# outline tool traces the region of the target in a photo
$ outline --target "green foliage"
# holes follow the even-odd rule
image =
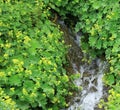
[[[22,110],[34,109],[53,110],[59,110],[67,105],[65,98],[70,95],[69,91],[73,88],[73,84],[70,82],[70,78],[66,75],[66,71],[64,70],[63,66],[66,62],[65,58],[66,52],[66,47],[63,40],[63,35],[59,28],[48,19],[50,15],[49,14],[49,7],[41,0],[22,0],[18,1],[8,0],[4,1],[0,1],[0,86],[8,96],[12,98],[11,100],[15,101],[18,108]],[[0,104],[7,106],[7,101]],[[4,110],[9,110],[8,108]],[[5,107],[0,107],[3,108]]]
[[[114,85],[113,87],[110,91],[109,89],[108,95],[109,93],[108,100],[106,103],[104,100],[101,100],[100,104],[99,105],[98,104],[99,108],[104,108],[104,110],[115,110],[119,109],[120,101],[120,97],[119,99],[120,95],[120,86],[118,85],[120,85],[118,82],[115,87]]]
[[[64,15],[64,18],[69,17],[66,19],[71,19],[69,15],[71,15],[77,17],[78,19],[77,23],[75,25],[75,29],[78,33],[79,30],[82,30],[83,34],[82,39],[82,46],[83,52],[89,53],[90,55],[94,57],[104,55],[106,59],[109,62],[110,66],[109,73],[104,76],[106,84],[112,87],[113,88],[114,87],[113,92],[114,90],[115,94],[119,94],[120,92],[120,90],[117,90],[120,80],[120,35],[120,25],[119,27],[120,21],[120,7],[119,9],[120,4],[119,0],[74,0],[72,1],[68,1],[68,4],[63,4],[66,6],[59,5],[59,6],[61,10],[57,10],[58,6],[55,8],[54,8],[60,15]],[[106,105],[107,110],[116,110],[120,105],[118,102],[120,101],[118,99],[117,101],[116,95],[113,95],[110,91],[110,97],[112,94],[112,97]],[[54,2],[55,6],[57,5]],[[62,1],[61,3],[58,4],[62,4]],[[66,1],[67,3],[67,0],[65,0]]]
[[[2,89],[1,87],[0,90],[0,110],[18,110],[20,109],[17,109],[16,104],[8,95],[6,95]]]

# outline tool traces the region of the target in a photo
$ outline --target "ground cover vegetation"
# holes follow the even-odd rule
[[[89,53],[92,58],[104,56],[110,65],[109,72],[105,74],[104,78],[105,84],[110,87],[109,94],[107,101],[101,101],[102,103],[98,106],[107,110],[117,110],[120,105],[120,45],[120,26],[119,28],[120,20],[120,1],[118,0],[66,0],[29,0],[1,0],[0,3],[0,108],[3,108],[3,110],[8,110],[12,109],[15,110],[20,109],[24,110],[31,109],[56,110],[67,106],[65,98],[66,97],[71,94],[70,90],[72,89],[73,84],[69,82],[70,78],[66,75],[66,71],[63,68],[63,64],[66,63],[65,56],[66,52],[66,48],[64,44],[63,38],[63,34],[61,33],[60,28],[49,20],[49,18],[54,18],[53,10],[63,18],[69,24],[73,24],[76,32],[80,31],[83,33],[82,40],[82,48],[84,53]]]
[[[70,23],[74,23],[75,29],[76,32],[80,31],[83,33],[82,40],[82,45],[83,52],[88,53],[90,53],[91,58],[99,57],[104,56],[105,58],[108,62],[110,66],[109,67],[109,72],[107,72],[104,76],[104,80],[106,85],[110,87],[108,99],[106,102],[102,101],[103,105],[99,105],[100,108],[104,108],[106,110],[115,110],[120,109],[120,98],[119,100],[120,92],[120,25],[120,1],[118,0],[69,0],[57,0],[59,1],[53,0],[47,0],[46,4],[47,4],[54,10],[65,20],[67,20],[68,24]],[[77,22],[74,22],[76,18]]]
[[[64,42],[63,37],[63,33],[61,32],[59,27],[50,20],[49,20],[51,15],[50,10],[51,7],[47,4],[46,5],[47,1],[42,0],[0,0],[0,110],[38,110],[36,109],[43,110],[58,110],[67,106],[66,97],[73,95],[70,91],[75,90],[75,86],[71,81],[71,77],[67,75],[66,71],[63,67],[66,63],[66,58],[65,58],[67,51],[67,47]]]

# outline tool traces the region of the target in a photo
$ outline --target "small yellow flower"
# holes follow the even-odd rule
[[[4,72],[0,72],[0,77],[4,77],[5,75],[5,73]]]
[[[4,47],[4,44],[0,44],[1,47]]]
[[[110,68],[111,73],[114,69],[113,67],[110,67]]]
[[[30,67],[33,67],[34,65],[35,64],[30,64]]]
[[[4,24],[1,20],[0,22],[0,26],[3,26]]]
[[[10,91],[14,92],[15,88],[13,87],[9,89],[11,90]]]
[[[5,53],[3,57],[7,59],[9,55]]]
[[[29,75],[33,74],[32,73],[32,71],[30,70],[25,70],[25,73]]]
[[[12,60],[14,64],[20,63],[19,62],[19,60],[18,59],[14,59]]]
[[[8,34],[9,36],[13,36],[13,31],[9,31]]]
[[[45,93],[41,94],[45,97],[46,97],[46,94]]]
[[[39,76],[37,79],[40,80]]]
[[[49,35],[48,33],[48,37],[52,38],[53,36],[54,35],[50,33]]]
[[[90,20],[88,19],[86,19],[86,24],[90,24]]]
[[[23,72],[24,68],[20,67],[22,68],[19,68],[19,72]]]
[[[51,65],[52,64],[50,60],[47,61],[48,65]]]
[[[107,15],[106,17],[107,19],[111,19],[113,17],[111,15]]]
[[[64,106],[68,107],[70,105],[67,104]]]
[[[37,88],[38,87],[40,86],[40,82],[38,80],[36,83]]]
[[[111,12],[111,15],[115,15],[115,13],[113,12]]]
[[[11,72],[8,72],[8,75],[11,76]]]
[[[19,30],[16,34],[16,37],[19,38],[22,34],[21,30],[20,32]]]
[[[32,40],[27,36],[25,36],[24,39],[24,43],[27,44],[28,44],[29,40],[30,41]]]
[[[92,27],[91,32],[92,37],[95,33],[94,28],[95,27]]]
[[[102,40],[106,40],[106,38],[104,37],[101,38]]]
[[[10,48],[11,47],[11,43],[9,43],[5,44],[6,49],[7,48]]]
[[[30,97],[36,97],[37,96],[36,93],[32,92],[30,95]]]
[[[112,90],[111,93],[114,97],[115,93],[114,90],[113,92]]]
[[[116,97],[120,98],[120,94],[116,94]]]
[[[119,59],[120,58],[120,54],[118,54]]]
[[[5,101],[6,104],[11,104],[11,99],[8,99],[6,100]]]
[[[112,100],[112,97],[114,96],[110,95],[109,94],[108,101]]]
[[[63,41],[62,39],[62,43],[65,43],[64,39]]]
[[[69,81],[69,79],[67,75],[64,76],[64,77],[66,81]]]
[[[21,53],[26,57],[28,54],[26,53]]]
[[[25,63],[22,61],[19,63],[22,65]]]
[[[2,10],[0,7],[0,12],[1,14]]]
[[[22,92],[24,95],[28,95],[28,93],[26,89],[24,88],[23,87]]]
[[[55,72],[58,70],[54,67],[53,70]]]
[[[10,97],[9,96],[5,96],[5,99],[9,99]]]
[[[1,31],[0,33],[0,37],[2,35]]]
[[[97,106],[100,108],[102,108],[102,105],[100,104]]]
[[[58,85],[62,82],[59,81],[57,81],[57,85]]]
[[[57,68],[57,66],[58,65],[54,64],[54,67]]]
[[[0,96],[2,96],[4,92],[0,87]]]
[[[70,92],[69,91],[69,95],[72,95],[74,93]]]
[[[52,101],[54,103],[56,103],[58,100],[55,96]]]

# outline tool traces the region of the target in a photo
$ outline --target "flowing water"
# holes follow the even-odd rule
[[[68,53],[68,59],[71,66],[68,68],[72,68],[72,72],[77,73],[75,74],[80,74],[80,77],[74,82],[78,87],[82,87],[82,91],[79,92],[73,99],[71,103],[69,108],[63,109],[66,110],[100,110],[97,107],[97,105],[102,97],[103,97],[103,81],[102,83],[103,74],[106,69],[106,67],[107,63],[98,58],[95,59],[90,63],[83,62],[82,60],[84,56],[84,55],[81,50],[80,45],[80,39],[81,33],[73,34],[70,29],[66,28],[66,26],[63,21],[59,21],[60,26],[61,25],[63,32],[64,30],[65,37],[65,41],[67,45],[71,45],[71,46]]]
[[[100,59],[97,59],[93,61],[90,65],[86,64],[80,65],[80,66],[79,70],[76,70],[76,66],[77,65],[73,64],[73,67],[76,72],[76,73],[80,72],[80,76],[81,75],[79,79],[75,80],[75,84],[78,86],[82,86],[83,89],[82,90],[76,97],[75,96],[73,100],[73,104],[71,104],[71,106],[66,110],[98,110],[97,106],[96,106],[99,102],[100,98],[102,98],[103,94],[103,84],[102,80],[103,74],[105,70],[106,66],[106,62],[101,61]]]

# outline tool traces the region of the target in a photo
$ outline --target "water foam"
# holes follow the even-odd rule
[[[83,90],[74,98],[73,103],[67,110],[94,110],[96,106],[99,102],[100,98],[101,99],[103,95],[103,84],[102,80],[104,71],[105,71],[106,63],[102,61],[99,59],[98,59],[94,61],[89,65],[87,64],[80,65],[80,70],[74,70],[78,73],[78,71],[80,72],[81,76],[81,77],[76,80],[75,79],[75,84],[78,86],[82,86]],[[74,69],[76,69],[74,63]],[[87,85],[86,83],[87,81]]]

